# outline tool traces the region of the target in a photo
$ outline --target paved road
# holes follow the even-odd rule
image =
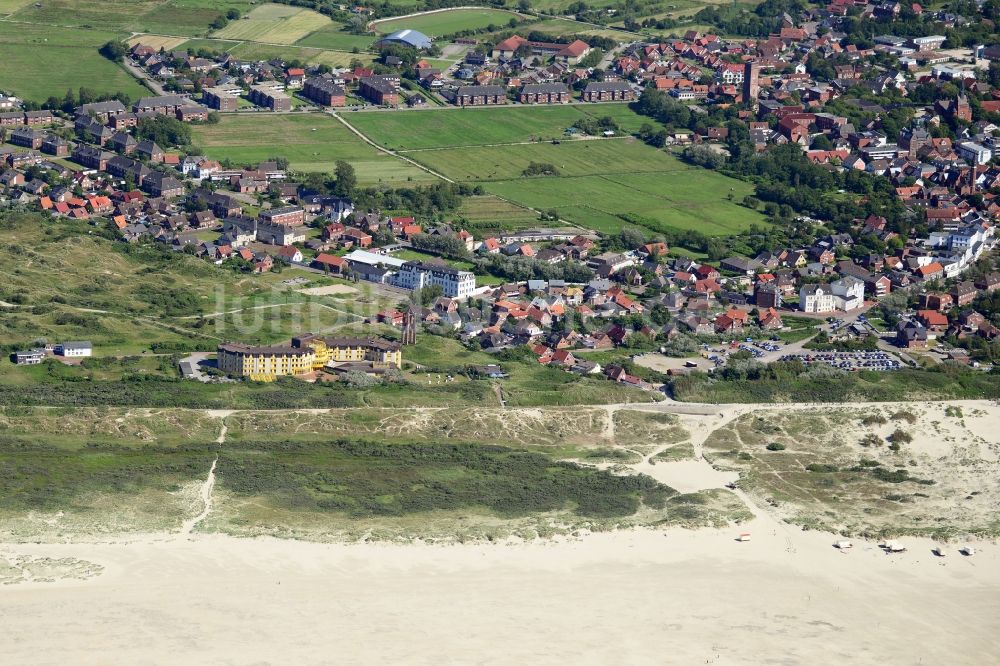
[[[143,69],[135,65],[126,58],[122,63],[126,70],[141,81],[145,86],[149,88],[158,95],[167,95],[168,93],[159,82],[154,79]]]

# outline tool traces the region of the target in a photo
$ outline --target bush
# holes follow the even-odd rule
[[[558,176],[560,172],[556,166],[550,163],[541,163],[532,161],[521,173],[525,176]]]
[[[902,420],[912,424],[917,421],[917,416],[911,412],[903,410],[894,413],[891,417],[892,420]]]
[[[908,443],[912,441],[913,437],[908,433],[900,429],[897,429],[889,436],[889,440],[894,443]]]
[[[770,451],[782,451],[786,449],[786,445],[776,442],[770,442],[765,448]]]

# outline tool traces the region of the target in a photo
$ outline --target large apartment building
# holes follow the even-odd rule
[[[475,85],[471,86],[462,86],[456,91],[454,100],[456,105],[461,106],[477,106],[498,105],[506,103],[506,92],[503,86],[495,85]]]
[[[251,346],[239,344],[223,344],[218,347],[217,362],[218,369],[225,373],[258,381],[270,381],[279,376],[286,376],[304,374],[312,371],[315,355],[312,349],[281,346]]]
[[[239,92],[234,92],[232,88],[219,87],[205,88],[202,94],[202,100],[205,105],[213,109],[224,112],[233,112],[237,110],[239,99]]]
[[[342,366],[365,372],[378,373],[391,368],[400,369],[402,365],[401,344],[378,337],[357,338],[345,337],[324,338],[308,333],[293,338],[290,346],[251,346],[239,344],[223,344],[218,347],[218,368],[223,372],[257,381],[271,381],[280,376],[294,376],[325,369],[336,372]]]
[[[605,81],[601,82],[590,82],[585,88],[582,95],[583,100],[589,102],[618,101],[625,101],[634,99],[634,93],[628,82],[622,81]]]
[[[250,101],[259,106],[275,111],[287,111],[291,110],[291,98],[282,91],[273,86],[265,85],[258,85],[251,88],[249,96]]]
[[[475,275],[471,272],[458,270],[448,266],[421,262],[405,262],[399,269],[393,279],[395,285],[405,289],[414,290],[432,286],[440,286],[445,297],[463,299],[469,297],[474,291],[476,287]]]
[[[397,106],[399,103],[398,87],[392,81],[385,77],[377,76],[371,76],[362,78],[359,85],[358,94],[365,99],[374,104],[385,106]]]
[[[326,106],[344,106],[346,103],[346,93],[344,88],[333,81],[323,77],[314,77],[305,81],[303,91],[303,95],[314,102]]]

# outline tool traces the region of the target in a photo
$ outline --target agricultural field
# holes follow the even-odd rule
[[[344,24],[333,22],[301,39],[296,42],[296,46],[312,47],[322,49],[345,51],[349,51],[353,49],[366,50],[373,44],[375,38],[372,34],[360,35],[349,33]]]
[[[221,30],[215,32],[212,36],[217,38],[253,41],[274,44],[292,44],[313,32],[328,26],[330,19],[314,11],[285,5],[266,4],[257,7],[239,20],[232,21]]]
[[[475,146],[567,138],[565,130],[577,121],[590,118],[612,117],[624,131],[635,131],[644,123],[657,124],[650,119],[635,113],[625,104],[573,104],[575,105],[470,109],[452,108],[401,113],[369,113],[352,115],[349,119],[350,123],[375,142],[394,150],[406,151],[450,147]]]
[[[332,172],[338,159],[348,160],[356,170],[361,185],[433,182],[437,180],[420,169],[389,155],[380,152],[362,141],[339,122],[327,114],[278,115],[261,113],[241,116],[225,115],[217,125],[201,125],[193,128],[193,142],[208,155],[216,159],[227,159],[239,164],[252,164],[277,156],[287,156],[294,170]]]
[[[460,31],[482,29],[491,25],[506,27],[512,18],[520,20],[521,16],[513,12],[498,9],[482,8],[467,9],[462,8],[439,11],[415,16],[388,19],[375,22],[372,26],[376,32],[386,34],[405,29],[417,30],[432,38],[453,34]]]
[[[123,92],[136,99],[149,91],[118,65],[102,57],[98,52],[101,45],[117,36],[113,33],[95,30],[67,28],[0,21],[0,60],[3,64],[2,87],[26,99],[43,102],[50,96],[62,98],[68,89],[77,90],[84,86],[98,93]]]
[[[471,231],[476,230],[478,235],[489,232],[530,228],[538,225],[538,215],[530,210],[516,205],[492,195],[467,197],[456,214],[466,221],[465,227]]]
[[[651,148],[632,138],[590,139],[566,139],[565,130],[579,119],[612,117],[624,131],[633,131],[650,120],[632,111],[626,104],[426,111],[354,114],[348,120],[372,140],[393,149],[457,181],[481,183],[490,192],[514,204],[538,210],[556,210],[562,219],[599,231],[613,233],[623,226],[622,213],[637,216],[653,231],[697,229],[713,235],[733,234],[765,221],[761,215],[737,204],[744,196],[754,193],[751,185],[710,171],[686,165],[667,152]],[[553,164],[559,171],[558,177],[523,178],[522,172],[532,162]]]
[[[298,59],[310,64],[325,64],[331,67],[348,67],[350,63],[356,60],[366,64],[373,62],[375,58],[370,54],[353,54],[348,52],[291,46],[278,46],[247,41],[233,45],[226,49],[229,53],[245,59]]]
[[[609,27],[595,27],[594,25],[582,23],[569,19],[553,18],[536,23],[531,24],[530,30],[550,34],[554,36],[568,36],[573,35],[602,37],[614,39],[626,43],[639,39],[639,34]]]
[[[167,35],[184,36],[204,35],[208,30],[209,24],[231,8],[246,12],[252,3],[248,0],[48,0],[44,2],[22,2],[18,0],[0,0],[0,15],[9,13],[12,20],[43,25],[83,27],[132,32],[153,32]]]
[[[783,520],[812,529],[871,537],[923,535],[939,538],[960,538],[967,534],[996,536],[1000,531],[996,510],[1000,474],[995,409],[992,403],[982,401],[950,404],[913,402],[854,408],[818,407],[807,410],[755,410],[734,420],[707,437],[704,454],[717,468],[740,472],[740,484],[761,506],[770,506]]]
[[[757,213],[737,204],[743,197],[753,192],[752,185],[700,168],[687,166],[666,152],[658,151],[631,138],[567,142],[557,145],[549,143],[419,151],[408,155],[456,181],[481,183],[488,191],[512,202],[540,210],[556,210],[561,218],[605,233],[615,233],[624,223],[619,214],[629,214],[643,218],[642,224],[654,231],[696,229],[711,235],[733,234],[765,219]],[[532,162],[553,164],[559,171],[559,176],[524,178],[521,172]]]

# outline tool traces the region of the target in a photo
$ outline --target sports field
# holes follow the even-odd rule
[[[566,139],[565,130],[578,120],[611,116],[625,131],[635,131],[644,123],[657,124],[649,118],[636,114],[625,104],[578,104],[580,105],[468,109],[451,108],[400,113],[375,113],[355,114],[349,118],[351,123],[377,143],[396,150],[418,150],[434,148],[483,145],[558,139]]]
[[[330,19],[314,11],[285,5],[265,4],[254,9],[241,19],[230,22],[227,26],[212,35],[216,38],[246,40],[276,44],[292,44],[313,32],[329,25]]]
[[[372,25],[376,32],[387,34],[398,30],[409,29],[421,32],[432,38],[447,35],[466,30],[478,30],[489,26],[506,27],[512,18],[520,20],[520,15],[505,10],[482,8],[473,9],[451,9],[409,17],[395,18],[376,22]]]
[[[121,67],[102,57],[98,52],[100,46],[116,36],[112,33],[94,30],[67,28],[0,21],[0,87],[26,99],[43,102],[50,96],[63,97],[68,89],[77,90],[83,86],[99,93],[123,92],[135,98],[150,93]]]
[[[338,159],[348,160],[355,168],[361,185],[440,182],[425,172],[395,157],[382,153],[365,143],[328,114],[312,113],[300,115],[251,114],[238,116],[224,115],[217,125],[202,125],[193,127],[193,143],[214,159],[229,159],[238,164],[255,164],[260,161],[279,156],[288,157],[293,170],[332,173]]]

